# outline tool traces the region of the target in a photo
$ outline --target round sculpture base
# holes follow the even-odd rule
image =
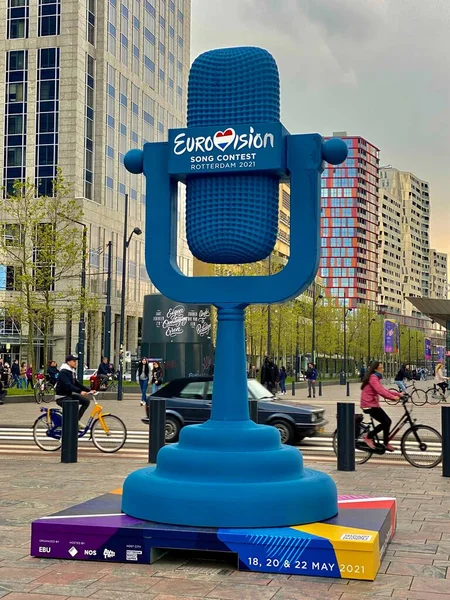
[[[251,421],[229,422],[209,421],[201,425],[185,427],[181,432],[179,443],[162,448],[159,453],[157,466],[144,468],[130,474],[124,483],[122,509],[128,515],[140,519],[176,525],[225,528],[230,527],[259,528],[297,525],[325,520],[337,514],[337,491],[334,481],[325,473],[303,468],[303,457],[298,449],[281,445],[278,431],[272,427],[257,425]]]

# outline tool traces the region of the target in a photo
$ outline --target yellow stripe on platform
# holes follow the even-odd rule
[[[118,489],[113,490],[108,493],[119,495],[122,495],[122,488],[118,488]]]

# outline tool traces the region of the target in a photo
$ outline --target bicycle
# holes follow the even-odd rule
[[[103,407],[96,401],[95,394],[91,392],[94,402],[94,406],[92,412],[84,429],[78,432],[78,439],[82,438],[89,432],[90,438],[95,446],[101,451],[107,453],[114,453],[121,449],[125,444],[127,437],[127,430],[123,421],[118,417],[110,413],[103,413]],[[40,410],[43,414],[37,418],[33,426],[33,438],[37,446],[44,451],[51,451],[55,452],[61,448],[62,439],[62,409],[48,408],[41,407]]]
[[[43,402],[48,403],[54,401],[55,394],[54,385],[46,379],[41,373],[36,376],[36,382],[33,388],[34,395],[36,403],[40,404]]]
[[[434,383],[434,386],[426,391],[427,399],[428,402],[433,405],[439,404],[441,402],[447,402],[447,399],[450,395],[450,388],[447,387],[445,392],[441,387]]]
[[[412,383],[406,387],[406,392],[410,398],[413,404],[417,406],[421,406],[427,404],[427,394],[424,389],[416,388],[416,384],[414,380],[412,380]],[[400,402],[400,397],[394,400],[390,399],[385,399],[386,403],[390,405],[396,405]],[[399,386],[396,388],[389,388],[389,391],[397,394],[402,391]],[[413,388],[411,392],[411,388]]]
[[[406,425],[410,425],[400,440],[400,450],[405,459],[413,466],[417,468],[434,468],[442,461],[442,438],[440,433],[435,429],[429,426],[421,424],[416,424],[416,419],[412,419],[411,414],[407,407],[409,396],[403,396],[402,403],[405,413],[391,430],[388,437],[390,442]],[[362,438],[375,428],[372,417],[370,422],[363,422],[363,415],[359,415],[360,419],[355,424],[355,462],[360,465],[366,463],[374,454],[383,455],[386,451],[385,445],[380,442],[377,434],[374,438],[375,449],[369,448]],[[337,429],[333,435],[333,449],[337,456]],[[430,462],[423,463],[424,459]]]

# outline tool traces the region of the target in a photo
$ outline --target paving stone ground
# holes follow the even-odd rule
[[[33,519],[52,513],[119,487],[128,473],[143,465],[139,461],[107,459],[99,454],[98,459],[86,459],[74,465],[62,465],[57,456],[28,457],[0,456],[0,597],[9,600],[61,600],[73,598],[89,598],[93,600],[359,600],[366,598],[416,600],[450,600],[450,481],[441,477],[441,469],[421,470],[406,466],[366,465],[351,473],[338,472],[330,465],[321,464],[316,467],[333,474],[341,494],[394,495],[398,500],[399,513],[397,534],[388,549],[379,574],[374,582],[367,582],[258,573],[254,574],[237,572],[231,564],[189,559],[178,554],[151,565],[128,565],[37,559],[29,557],[30,524]]]

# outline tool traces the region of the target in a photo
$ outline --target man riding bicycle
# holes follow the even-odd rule
[[[85,425],[80,421],[83,415],[89,407],[90,400],[85,397],[90,392],[89,388],[85,386],[76,379],[76,373],[75,369],[78,358],[71,354],[66,357],[66,362],[61,366],[55,388],[55,399],[57,404],[62,407],[64,399],[69,398],[74,398],[78,400],[79,404],[79,421],[78,426],[80,430],[85,430]]]

